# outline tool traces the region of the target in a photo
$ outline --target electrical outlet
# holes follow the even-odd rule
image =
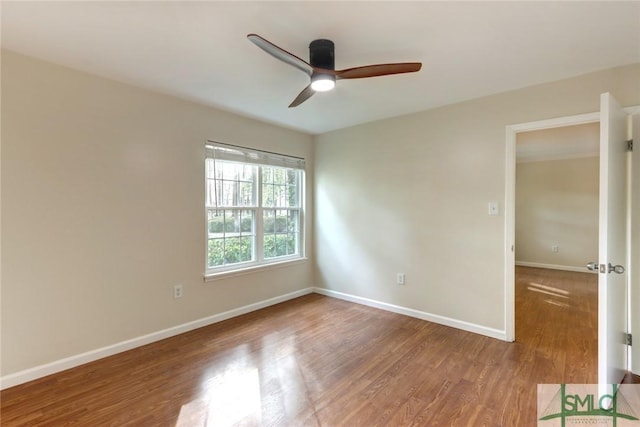
[[[553,251],[551,252],[558,253],[559,251],[559,246],[557,245],[552,245],[551,250]]]
[[[183,285],[181,284],[179,284],[174,286],[174,298],[182,298],[183,294]]]
[[[404,285],[405,283],[405,274],[403,273],[397,273],[397,284],[400,285]]]
[[[489,202],[488,205],[488,214],[492,216],[496,216],[499,215],[499,206],[498,202]]]

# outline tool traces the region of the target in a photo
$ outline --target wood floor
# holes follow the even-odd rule
[[[3,391],[1,395],[1,426],[223,426],[227,425],[250,426],[536,426],[536,384],[541,383],[592,383],[596,381],[597,334],[596,275],[518,267],[516,291],[517,342],[510,343],[315,294],[309,295]]]

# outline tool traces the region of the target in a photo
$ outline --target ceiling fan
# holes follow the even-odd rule
[[[295,107],[301,104],[311,97],[317,91],[326,91],[334,89],[336,79],[353,79],[414,72],[420,71],[422,65],[420,62],[380,64],[363,66],[341,70],[335,70],[334,44],[331,40],[321,39],[312,41],[309,46],[310,60],[307,62],[270,42],[257,34],[248,34],[246,38],[274,57],[297,68],[310,76],[310,83],[292,102],[289,107]]]

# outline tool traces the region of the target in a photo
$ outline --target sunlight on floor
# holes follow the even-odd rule
[[[536,283],[530,282],[527,288],[530,291],[537,292],[553,296],[560,298],[564,298],[568,299],[571,292],[561,289],[557,288]],[[545,300],[548,302],[551,300]],[[559,303],[555,305],[560,305]]]
[[[225,372],[222,376],[215,379],[211,385],[210,400],[207,422],[207,426],[223,426],[232,425],[242,420],[247,417],[256,417],[258,422],[260,419],[261,406],[260,383],[258,369],[254,367],[248,368],[244,367],[237,369],[231,369]]]
[[[556,301],[548,299],[545,300],[545,302],[549,304],[555,305],[560,307],[567,308],[571,307],[569,304]]]
[[[182,406],[175,427],[204,427],[240,425],[271,425],[282,422],[283,418],[292,417],[304,410],[310,404],[308,382],[315,383],[315,378],[306,379],[303,369],[295,355],[296,347],[296,338],[292,332],[286,328],[261,337],[261,353],[252,353],[250,347],[244,345],[236,347],[226,355],[228,361],[224,366],[224,370],[216,369],[207,372],[199,396]]]
[[[204,398],[190,402],[182,407],[175,427],[210,426],[230,426],[248,419],[259,424],[261,419],[261,398],[259,373],[257,367],[231,366],[224,373],[209,380],[207,385],[208,391]]]

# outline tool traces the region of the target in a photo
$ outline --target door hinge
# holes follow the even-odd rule
[[[632,335],[631,333],[627,333],[626,335],[625,344],[629,346],[632,346]]]
[[[627,145],[627,150],[628,152],[632,152],[633,150],[633,139],[629,139],[631,140],[626,141]]]

